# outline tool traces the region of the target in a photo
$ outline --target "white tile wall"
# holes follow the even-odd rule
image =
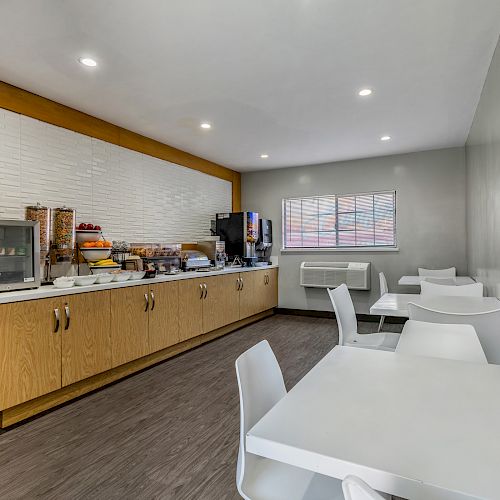
[[[177,241],[192,241],[210,235],[210,222],[217,212],[231,211],[232,183],[183,167],[5,110],[0,109],[0,219],[23,219],[25,206],[38,202],[51,207],[67,206],[77,209],[77,221],[102,225],[107,239],[124,239],[132,242]]]

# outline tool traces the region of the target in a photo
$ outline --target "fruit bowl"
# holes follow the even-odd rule
[[[107,259],[111,254],[111,248],[80,248],[80,251],[85,259],[89,262],[95,262],[101,260]]]
[[[75,231],[76,235],[76,239],[77,243],[92,242],[98,241],[100,239],[102,232],[99,230],[80,230],[78,229]]]

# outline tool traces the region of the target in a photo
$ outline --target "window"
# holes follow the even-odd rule
[[[395,191],[368,193],[349,195],[333,195],[283,199],[283,240],[285,249],[302,248],[343,248],[396,247],[395,202],[396,195]]]

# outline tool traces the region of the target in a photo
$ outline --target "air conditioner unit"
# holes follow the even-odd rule
[[[302,262],[300,269],[300,285],[305,287],[322,288],[334,288],[339,286],[344,282],[349,289],[358,290],[370,290],[370,263],[348,262]]]

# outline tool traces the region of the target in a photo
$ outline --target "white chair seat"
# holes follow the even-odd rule
[[[254,466],[246,474],[241,488],[250,500],[343,500],[342,484],[340,480],[315,473],[279,462],[259,457]]]
[[[347,346],[390,351],[394,351],[400,338],[400,334],[391,332],[378,332],[380,333],[366,334],[355,334],[349,337],[345,344]]]

